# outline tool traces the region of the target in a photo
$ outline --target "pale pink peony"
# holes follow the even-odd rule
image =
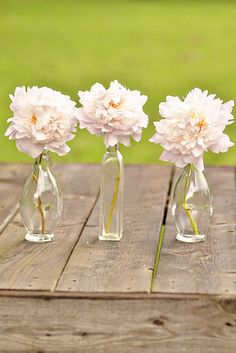
[[[178,167],[183,167],[190,163],[195,165],[198,170],[203,171],[204,169],[203,156],[204,152],[209,150],[216,153],[221,152],[225,152],[234,145],[226,134],[223,133],[225,127],[233,122],[232,110],[234,105],[234,101],[230,101],[226,103],[219,99],[215,98],[214,94],[208,95],[208,91],[201,91],[198,87],[189,92],[183,101],[177,97],[167,96],[166,102],[159,104],[159,113],[164,119],[154,123],[157,132],[149,141],[161,144],[165,151],[161,154],[160,160],[172,162]]]
[[[119,143],[129,146],[131,135],[136,141],[140,141],[143,128],[147,127],[148,123],[148,117],[143,110],[143,106],[147,100],[147,96],[141,95],[139,91],[127,89],[117,81],[112,81],[108,89],[105,89],[102,84],[97,83],[92,86],[91,91],[79,92],[80,102],[82,106],[79,110],[79,114],[80,128],[87,128],[91,134],[100,135],[104,134],[104,141],[106,146],[113,146]]]
[[[47,149],[60,155],[64,155],[70,151],[70,149],[65,142],[72,140],[74,136],[78,122],[77,118],[78,110],[75,106],[75,102],[71,101],[70,97],[46,87],[39,88],[35,86],[31,88],[17,87],[14,94],[10,96],[12,102],[10,108],[14,114],[12,118],[8,119],[10,125],[5,133],[11,140],[15,139],[17,147],[20,151],[24,152],[34,158],[40,155],[43,151],[43,149]]]

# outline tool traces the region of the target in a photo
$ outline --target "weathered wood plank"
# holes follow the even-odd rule
[[[59,291],[67,291],[124,292],[149,291],[150,287],[153,267],[155,259],[156,249],[160,228],[162,221],[170,179],[171,168],[152,165],[145,165],[141,166],[130,166],[126,168],[125,175],[124,230],[124,234],[121,242],[106,242],[98,240],[98,213],[99,203],[95,208],[69,261],[63,273],[56,289]]]
[[[30,170],[30,165],[6,164],[0,164],[0,196],[1,194],[0,201],[0,234],[2,232],[9,222],[15,215],[18,209],[18,202],[20,197],[20,193],[24,180],[28,174]]]
[[[213,193],[213,198],[214,214],[207,239],[204,243],[192,244],[187,244],[181,243],[175,240],[176,231],[171,214],[171,210],[169,208],[163,244],[156,278],[154,286],[154,292],[181,293],[217,293],[221,294],[226,293],[236,294],[236,206],[234,169],[231,167],[215,167],[206,169],[206,175]]]
[[[124,238],[118,243],[99,242],[97,238],[98,224],[98,204],[93,208],[97,196],[99,184],[99,166],[87,166],[69,165],[56,167],[57,174],[62,182],[65,204],[62,223],[57,233],[56,242],[48,244],[31,244],[23,240],[25,232],[17,215],[4,231],[0,239],[0,353],[80,352],[115,353],[174,353],[178,352],[205,353],[235,353],[236,341],[236,255],[235,184],[233,168],[208,168],[206,173],[214,194],[215,211],[208,240],[200,244],[183,244],[175,241],[175,232],[170,214],[168,214],[165,236],[153,293],[149,294],[152,273],[151,269],[154,263],[159,230],[162,219],[170,177],[170,168],[151,166],[129,166],[126,173],[125,228]],[[20,191],[25,166],[22,166],[22,177],[10,172],[10,179],[14,179]],[[78,242],[79,236],[92,209],[93,211]],[[12,209],[13,203],[9,203],[8,210]]]
[[[162,298],[147,300],[94,300],[56,299],[48,300],[29,298],[0,298],[0,352],[9,353],[69,352],[98,353],[174,353],[178,352],[197,353],[235,353],[236,339],[236,297],[210,299],[208,296],[202,296],[201,300],[197,297],[173,299]]]
[[[25,230],[20,220],[19,215],[13,220],[5,230],[0,238],[0,289],[24,289],[53,290],[74,247],[78,239],[86,221],[95,203],[99,188],[99,166],[91,166],[66,165],[68,166],[58,166],[57,169],[58,178],[62,188],[64,197],[64,204],[62,220],[59,227],[56,232],[56,237],[53,243],[36,244],[28,242],[24,240]]]

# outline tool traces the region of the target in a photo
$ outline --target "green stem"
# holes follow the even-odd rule
[[[45,216],[44,218],[43,206],[42,199],[39,195],[38,198],[38,207],[41,218],[41,232],[44,236],[45,232]]]
[[[164,223],[161,227],[159,235],[159,239],[158,242],[156,256],[153,271],[151,283],[151,291],[152,293],[153,289],[156,277],[157,271],[158,266],[161,252],[162,245],[164,237],[165,230],[165,226]]]
[[[183,208],[185,212],[188,217],[192,228],[194,233],[194,235],[198,235],[198,228],[197,224],[194,219],[192,215],[190,210],[187,205],[187,199],[186,201],[187,195],[187,191],[189,187],[189,185],[190,179],[189,181],[191,170],[191,164],[189,164],[188,167],[185,187],[184,190],[184,199]]]
[[[41,196],[38,196],[38,209],[40,214],[41,220],[41,233],[44,234],[45,234],[45,218],[43,210],[43,204]],[[43,154],[44,153],[41,153],[39,158],[38,165],[41,165]],[[38,176],[33,175],[33,179],[38,183],[38,179],[39,173],[38,171]],[[36,190],[37,188],[37,183],[36,185]]]
[[[110,228],[112,220],[113,213],[117,200],[118,193],[120,181],[121,174],[120,165],[119,161],[117,159],[118,171],[117,176],[115,182],[114,190],[111,205],[110,210],[108,216],[107,222],[105,226],[105,230],[107,234],[108,233],[110,232]]]

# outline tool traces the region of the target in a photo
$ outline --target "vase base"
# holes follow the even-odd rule
[[[46,233],[44,234],[32,232],[27,232],[25,236],[25,240],[33,242],[37,242],[40,243],[45,242],[49,242],[53,241],[54,237],[54,234],[52,233]]]
[[[122,234],[110,233],[106,233],[102,235],[99,235],[99,240],[112,241],[118,241],[122,238]]]
[[[206,240],[206,236],[203,234],[196,234],[198,235],[188,234],[190,235],[178,233],[176,236],[176,240],[183,242],[191,243],[195,243],[202,242]]]

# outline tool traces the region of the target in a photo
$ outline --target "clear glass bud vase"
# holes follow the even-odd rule
[[[114,147],[108,147],[102,161],[101,180],[100,210],[100,222],[99,239],[102,240],[114,241],[118,241],[122,238],[123,230],[123,160],[121,153],[119,152],[118,145]]]
[[[178,232],[176,238],[179,241],[191,243],[200,242],[205,240],[210,220],[212,214],[211,193],[204,174],[196,169],[193,164],[188,164],[185,168],[182,174],[178,180],[175,187],[172,208],[172,213],[174,217],[176,226]]]
[[[25,238],[26,240],[34,242],[45,242],[52,241],[54,237],[54,230],[60,217],[62,210],[62,198],[55,178],[50,169],[50,158],[47,151],[44,151],[35,161],[33,169],[22,190],[20,202],[20,211],[23,223],[27,231]]]

